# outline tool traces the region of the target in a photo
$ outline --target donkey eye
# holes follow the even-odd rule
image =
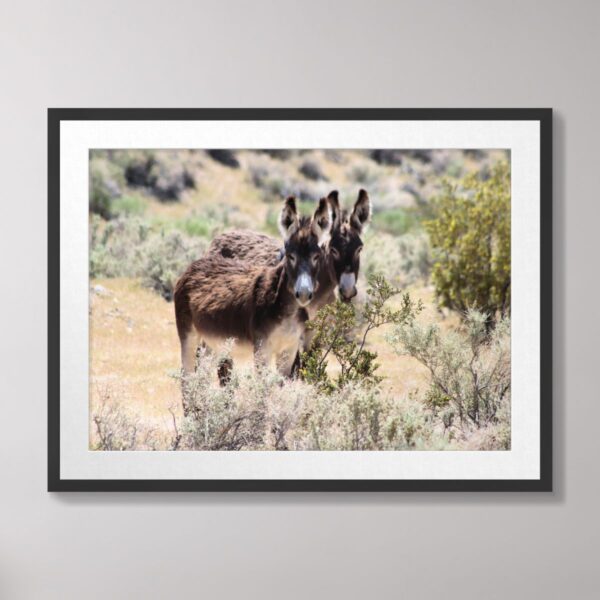
[[[313,265],[317,265],[318,261],[319,261],[320,255],[318,254],[313,254],[311,257],[311,261]]]
[[[363,248],[363,246],[359,246],[356,250],[355,252],[355,256],[359,256]]]
[[[339,259],[340,256],[339,251],[335,248],[331,247],[330,250],[332,255],[334,259]]]
[[[296,256],[292,254],[287,254],[287,258],[292,266],[294,266],[296,262]]]

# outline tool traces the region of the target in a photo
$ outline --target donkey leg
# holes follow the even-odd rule
[[[295,376],[295,368],[299,370],[300,356],[299,349],[296,352],[288,351],[283,352],[276,357],[276,364],[278,372],[285,377],[291,378]]]
[[[196,354],[199,340],[196,332],[193,328],[180,337],[182,368],[182,378],[181,382],[182,392],[182,401],[184,416],[189,413],[190,398],[193,386],[191,380],[196,368]]]
[[[225,388],[231,381],[231,375],[233,367],[233,360],[229,357],[225,357],[227,358],[223,358],[219,361],[217,373],[220,386]]]
[[[300,370],[302,366],[301,358],[301,354],[300,350],[296,353],[291,369],[290,376],[292,379],[296,379],[300,377]]]
[[[302,358],[302,354],[308,352],[311,346],[312,340],[314,337],[314,332],[311,330],[307,330],[303,333],[300,345],[297,352],[293,363],[291,368],[291,372],[290,376],[293,378],[301,378]]]
[[[184,375],[189,375],[195,372],[196,368],[196,355],[199,342],[198,336],[195,330],[193,328],[180,339],[181,347],[181,358]]]
[[[268,344],[265,339],[261,338],[254,341],[254,363],[256,368],[264,368],[269,365],[271,356],[271,352]]]

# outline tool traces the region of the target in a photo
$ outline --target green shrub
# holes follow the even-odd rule
[[[144,214],[147,208],[147,202],[145,199],[138,196],[131,195],[127,195],[115,199],[112,203],[112,211],[115,215],[132,216],[140,216]]]
[[[403,235],[416,226],[417,222],[414,214],[406,209],[400,207],[374,213],[372,220],[373,228],[395,235]]]
[[[357,382],[367,387],[377,383],[382,379],[375,373],[378,366],[376,362],[377,354],[369,351],[365,347],[368,335],[371,331],[384,325],[393,323],[398,325],[410,322],[422,309],[422,304],[413,302],[408,293],[403,294],[401,308],[397,310],[390,309],[385,303],[400,291],[394,288],[381,275],[371,275],[368,281],[367,300],[358,312],[354,304],[338,300],[323,307],[312,320],[307,323],[307,328],[312,335],[311,348],[302,355],[302,363],[301,374],[305,380],[316,385],[325,392],[329,393],[343,388],[350,383]],[[335,358],[340,370],[333,381],[327,372],[328,358]]]
[[[89,208],[90,212],[101,216],[106,219],[112,218],[115,213],[113,206],[114,202],[121,197],[124,181],[120,169],[111,164],[102,154],[92,152],[90,156],[89,175]]]
[[[497,314],[504,315],[510,312],[510,284],[511,278],[510,255],[511,250],[510,227],[510,172],[507,163],[500,163],[491,169],[490,176],[483,182],[477,173],[465,177],[458,185],[446,181],[441,194],[433,203],[435,218],[425,222],[433,251],[434,262],[432,275],[439,304],[465,314],[468,309],[477,308],[489,315],[488,327],[493,325]]]
[[[208,238],[212,236],[217,225],[212,219],[202,216],[193,216],[176,222],[175,227],[176,227],[188,235],[194,237],[201,237]]]
[[[113,197],[109,192],[105,185],[102,176],[96,171],[91,171],[90,176],[90,212],[100,215],[106,219],[111,218],[112,214],[112,201]]]
[[[464,169],[464,161],[461,159],[450,160],[446,168],[446,177],[459,178],[463,175]]]
[[[210,207],[199,212],[194,212],[184,218],[174,218],[155,217],[148,221],[153,229],[165,231],[177,231],[191,238],[204,238],[207,242],[215,236],[219,234],[222,230],[231,225],[235,225],[235,220],[231,221],[231,213],[236,212],[229,208],[214,208]]]
[[[265,222],[263,228],[265,232],[269,234],[274,236],[279,234],[279,227],[278,227],[280,211],[273,208],[269,208],[266,215]]]
[[[272,168],[262,160],[254,158],[255,162],[251,163],[248,168],[249,178],[252,184],[262,192],[262,197],[263,201],[268,203],[277,202],[283,198],[290,189],[288,180],[281,167],[276,168]]]

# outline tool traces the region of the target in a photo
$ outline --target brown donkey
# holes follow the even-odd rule
[[[290,374],[301,340],[307,315],[305,310],[318,290],[325,257],[321,245],[329,234],[332,222],[331,210],[325,200],[321,201],[312,218],[300,217],[297,212],[295,199],[291,196],[284,203],[279,222],[284,242],[285,256],[275,264],[269,264],[231,259],[218,254],[208,254],[191,264],[176,284],[174,298],[177,327],[181,345],[181,353],[184,376],[195,370],[196,349],[200,343],[210,344],[215,339],[235,338],[240,342],[250,343],[253,347],[256,360],[265,364],[275,355],[279,370],[286,375]]]
[[[307,310],[312,316],[325,304],[334,299],[334,291],[337,286],[340,299],[350,300],[357,294],[356,283],[360,266],[360,254],[364,245],[360,237],[371,214],[370,200],[366,191],[361,188],[351,214],[340,208],[338,190],[331,191],[327,199],[332,212],[333,220],[329,236],[325,239],[324,248],[326,254],[325,268],[320,271],[318,289],[313,300]],[[205,256],[219,256],[267,266],[274,266],[280,261],[284,253],[281,243],[272,237],[248,230],[234,230],[220,235],[213,239]]]
[[[324,243],[325,256],[323,269],[319,270],[319,277],[313,300],[306,309],[308,317],[312,318],[320,308],[334,300],[336,286],[340,298],[349,301],[357,294],[356,283],[360,266],[360,254],[364,245],[360,237],[371,214],[370,200],[366,191],[361,188],[351,213],[341,209],[339,203],[339,194],[335,190],[330,193],[327,199],[333,215],[333,222],[328,239]],[[237,230],[222,234],[214,239],[207,251],[207,255],[245,261],[249,264],[259,264],[267,266],[274,266],[280,261],[283,253],[280,242],[271,237],[248,230]],[[310,342],[308,332],[305,333],[301,350],[307,350]]]

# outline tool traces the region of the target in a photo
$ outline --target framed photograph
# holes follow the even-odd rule
[[[48,113],[49,240],[48,487],[50,491],[552,491],[552,113],[551,109],[52,109]]]

